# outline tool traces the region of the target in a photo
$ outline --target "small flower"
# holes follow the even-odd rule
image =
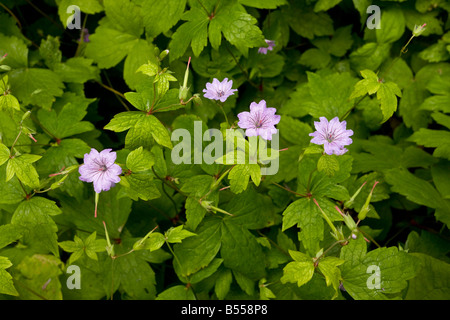
[[[81,34],[80,39],[77,40],[80,42],[82,41],[81,36],[83,36],[83,42],[88,43],[86,42],[90,42],[89,37],[90,36],[89,31],[87,28],[83,28]]]
[[[426,23],[425,23],[421,26],[414,25],[416,26],[414,26],[413,35],[417,37],[418,36],[419,36],[425,31]]]
[[[268,47],[261,47],[258,49],[258,53],[264,54],[268,54],[267,53],[268,50],[272,51],[275,46],[275,41],[271,40],[269,40],[265,39],[265,41],[268,45]]]
[[[329,121],[324,117],[320,117],[320,122],[314,122],[316,130],[314,133],[309,133],[310,136],[314,137],[311,141],[312,143],[320,145],[324,144],[324,150],[326,154],[330,155],[332,154],[341,155],[349,151],[343,146],[352,144],[352,139],[348,137],[354,134],[352,130],[346,130],[346,121],[339,122],[338,116]]]
[[[275,115],[277,109],[273,108],[266,108],[266,100],[261,100],[258,104],[255,102],[250,103],[250,112],[242,112],[237,115],[239,119],[238,126],[243,129],[246,129],[245,135],[250,136],[260,136],[266,140],[272,140],[272,135],[277,133],[277,128],[276,130],[275,125],[279,123],[280,119],[280,115]]]
[[[218,79],[214,78],[212,82],[213,83],[206,83],[206,89],[203,89],[205,99],[206,98],[216,100],[220,100],[221,102],[225,102],[227,98],[231,95],[233,95],[236,90],[237,92],[237,89],[231,89],[233,84],[232,80],[228,81],[228,78],[226,78],[221,82],[220,83]]]
[[[118,176],[123,172],[120,166],[114,163],[116,159],[116,153],[111,151],[111,149],[105,149],[99,153],[96,149],[92,148],[90,153],[84,155],[84,164],[79,167],[79,171],[80,175],[79,180],[87,182],[93,182],[95,192],[99,193],[102,191],[107,191],[122,179]]]

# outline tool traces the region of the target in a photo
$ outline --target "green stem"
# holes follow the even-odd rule
[[[168,241],[166,239],[165,242],[167,245],[170,251],[174,257],[178,264],[181,270],[183,269],[181,263],[178,258],[177,256],[172,249]]]
[[[307,197],[307,195],[305,195],[301,194],[289,189],[289,188],[284,187],[279,184],[275,182],[273,182],[271,183],[277,186],[282,189],[294,194],[301,197]]]
[[[226,114],[222,104],[221,104],[216,101],[217,106],[218,105],[222,112],[225,118],[225,120],[227,124],[227,128],[230,128],[230,126],[227,115]]]
[[[359,99],[352,107],[352,108],[348,110],[341,120],[342,120],[342,121],[346,119],[351,112],[351,111],[355,109],[358,104],[359,106],[359,104],[367,95],[367,93]]]

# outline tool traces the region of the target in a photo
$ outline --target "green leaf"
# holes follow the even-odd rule
[[[294,260],[294,262],[288,263],[283,269],[283,275],[280,280],[282,284],[289,283],[296,283],[298,287],[303,285],[310,281],[314,273],[314,264],[311,258],[300,252],[296,251],[289,250],[289,253]]]
[[[127,112],[123,112],[116,114],[112,120],[104,127],[104,129],[119,132],[125,131],[135,126],[138,121],[145,116],[142,112],[133,111],[129,111]]]
[[[371,251],[366,254],[367,248],[366,244],[361,236],[354,240],[350,240],[349,244],[342,248],[340,258],[346,261],[341,267],[341,272],[343,280],[343,285],[347,292],[355,299],[361,300],[366,299],[387,299],[386,294],[397,294],[407,287],[407,281],[413,278],[417,273],[419,264],[417,259],[413,256],[403,251],[399,251],[396,247],[380,248]],[[377,277],[379,280],[379,288],[377,288],[376,282]]]
[[[393,169],[385,171],[385,178],[388,183],[392,185],[392,190],[406,196],[410,201],[433,208],[437,209],[439,208],[444,209],[444,215],[438,215],[436,211],[436,218],[448,225],[450,224],[450,204],[448,200],[444,200],[436,189],[428,182],[417,177],[405,169]]]
[[[154,251],[160,249],[165,243],[166,239],[164,235],[160,233],[156,232],[152,232],[146,239],[142,241],[142,239],[138,241],[133,245],[133,249],[138,250],[147,250]]]
[[[137,38],[143,33],[144,29],[143,20],[141,14],[142,11],[140,7],[133,2],[129,0],[104,0],[103,2],[105,9],[105,13],[109,20],[113,22],[114,28],[124,33],[130,34]]]
[[[422,145],[429,148],[436,148],[433,153],[433,156],[438,157],[442,157],[450,160],[450,132],[442,130],[434,130],[422,128],[420,130],[413,133],[408,139],[408,140],[416,142],[418,145]]]
[[[87,58],[92,59],[97,63],[99,68],[103,69],[115,66],[129,54],[137,44],[139,40],[136,36],[113,29],[105,25],[106,26],[101,25],[96,29],[94,34],[90,35],[90,41],[87,45],[86,50],[86,54]],[[132,17],[130,21],[134,21]]]
[[[362,70],[367,69],[374,70],[378,69],[385,60],[389,55],[391,45],[387,43],[379,44],[374,42],[370,42],[365,44],[350,54],[350,62],[352,69],[357,70]]]
[[[299,120],[291,117],[287,115],[282,116],[277,128],[280,132],[280,136],[287,141],[292,144],[299,145],[303,147],[308,146],[311,139],[309,135],[312,131],[310,125]]]
[[[279,6],[286,5],[288,1],[284,0],[239,0],[239,2],[243,5],[257,8],[262,9],[274,9],[278,7]]]
[[[186,4],[186,0],[176,1],[175,0],[162,2],[158,0],[151,0],[149,1],[143,1],[142,5],[143,19],[144,24],[146,32],[150,37],[157,37],[160,33],[164,33],[167,31],[179,21],[185,9]]]
[[[197,227],[203,219],[207,211],[199,202],[198,199],[192,197],[188,197],[186,200],[185,206],[186,212],[186,226],[190,229],[195,231]]]
[[[247,56],[248,48],[266,46],[262,32],[256,24],[257,20],[251,15],[247,13],[238,5],[227,4],[222,7],[216,15],[217,22],[221,27],[224,37],[233,45],[245,56]]]
[[[63,272],[62,270],[63,264],[60,259],[51,255],[34,254],[34,255],[25,257],[16,267],[15,279],[23,284],[27,289],[20,287],[17,288],[21,298],[29,300],[43,299],[34,294],[39,291],[40,296],[50,300],[62,300],[61,284],[59,278],[59,277]],[[45,284],[45,290],[42,289]]]
[[[400,97],[402,96],[400,90],[396,84],[392,82],[387,82],[382,84],[380,88],[377,92],[377,99],[381,101],[381,109],[383,114],[383,118],[382,122],[387,121],[393,114],[397,109],[397,96]]]
[[[0,143],[0,166],[4,164],[8,160],[10,156],[10,152],[9,148],[7,148],[4,144]]]
[[[319,49],[313,48],[305,51],[302,55],[299,61],[300,64],[304,65],[313,69],[322,69],[326,67],[330,62],[331,60],[331,56],[326,52]]]
[[[124,294],[130,299],[135,300],[153,300],[156,296],[156,284],[155,273],[148,262],[148,258],[152,253],[145,250],[136,251],[129,253],[137,239],[122,237],[122,243],[115,246],[116,254],[122,256],[114,260],[107,256],[102,263],[105,281],[103,285],[106,292],[110,293],[112,288],[117,289]]]
[[[6,270],[8,268],[13,264],[5,257],[0,256],[0,294],[6,294],[14,296],[18,296],[19,295],[16,289],[15,289],[12,277]]]
[[[28,49],[24,41],[14,36],[9,37],[4,35],[5,34],[0,33],[0,56],[7,54],[6,58],[4,59],[2,63],[7,65],[14,69],[22,68],[26,68],[28,65]]]
[[[237,194],[242,192],[247,189],[249,178],[251,177],[255,185],[259,185],[261,178],[261,170],[258,164],[237,164],[231,170],[228,175],[228,177],[230,180],[231,191]]]
[[[52,253],[56,256],[59,256],[57,240],[57,235],[58,227],[50,216],[61,214],[61,211],[53,201],[40,197],[36,197],[36,196],[19,204],[11,219],[12,224],[22,228],[23,232],[23,242],[27,245]]]
[[[17,177],[13,177],[12,179],[7,182],[6,179],[7,176],[6,171],[6,166],[0,166],[0,188],[2,191],[0,198],[0,204],[15,204],[21,202],[25,197],[24,193]]]
[[[9,159],[6,170],[7,174],[6,181],[9,181],[15,174],[19,180],[26,185],[32,188],[39,188],[39,177],[37,172],[32,163],[40,159],[42,156],[27,154],[19,156]]]
[[[53,70],[60,78],[63,82],[78,83],[82,84],[90,80],[100,80],[100,71],[96,66],[92,66],[93,60],[82,57],[74,57],[67,60],[66,62],[57,64],[54,66]]]
[[[259,279],[265,276],[265,270],[264,255],[261,247],[254,236],[245,228],[231,219],[223,221],[221,231],[222,229],[222,246],[220,252],[225,266],[239,272],[253,280]]]
[[[145,201],[158,198],[162,195],[160,193],[155,183],[154,179],[154,175],[147,173],[133,173],[130,175],[121,177],[121,184],[125,187],[120,191],[135,201],[139,198]]]
[[[204,268],[215,258],[221,246],[221,220],[216,218],[207,218],[200,224],[196,230],[197,236],[187,238],[180,244],[176,244],[173,249],[178,259],[173,260],[174,267],[178,275],[184,277],[188,277]]]
[[[375,29],[378,44],[379,43],[391,43],[396,41],[401,38],[404,32],[405,28],[405,20],[402,9],[393,7],[382,11],[380,22],[380,28]]]
[[[181,57],[185,53],[190,43],[195,56],[199,56],[203,49],[207,44],[207,29],[209,21],[209,18],[202,9],[193,7],[188,11],[183,14],[182,19],[188,21],[176,29],[172,37],[172,40],[169,45],[170,53],[170,61],[173,61]]]
[[[306,10],[298,5],[293,7],[293,3],[290,8],[282,8],[282,11],[287,19],[289,24],[294,31],[301,36],[312,40],[316,36],[327,36],[333,34],[333,24],[332,20],[328,14],[322,12],[316,13],[311,10]]]
[[[314,12],[325,11],[326,11],[332,8],[341,2],[343,0],[320,0],[315,4],[314,8]]]
[[[95,14],[103,11],[104,10],[99,0],[63,0],[59,2],[58,8],[58,12],[60,20],[65,28],[67,27],[67,19],[74,13],[67,13],[67,8],[71,5],[75,5],[79,7],[82,12],[89,14]]]
[[[290,204],[283,213],[283,224],[282,231],[283,231],[297,224],[301,230],[299,234],[299,238],[308,252],[314,256],[319,250],[319,242],[323,240],[324,228],[323,218],[321,216],[319,210],[312,200],[304,198],[302,198]],[[322,202],[318,200],[321,207],[326,213],[327,211]]]
[[[182,285],[178,285],[169,288],[160,293],[156,298],[156,300],[196,300],[195,294],[194,293],[191,288],[186,289],[186,286]]]
[[[150,77],[156,76],[159,71],[159,67],[158,65],[154,63],[149,61],[148,63],[144,64],[141,65],[136,71],[136,72],[140,72]]]
[[[226,296],[230,290],[230,288],[233,278],[232,273],[230,269],[225,269],[220,271],[218,276],[216,280],[214,290],[216,294],[218,299],[221,300],[225,299]]]
[[[94,125],[87,121],[81,121],[87,113],[86,110],[90,101],[83,103],[77,103],[75,102],[66,104],[59,110],[54,110],[48,111],[42,109],[38,111],[38,118],[42,125],[46,127],[53,135],[60,139],[94,130]]]
[[[421,275],[414,278],[409,281],[408,290],[405,299],[408,300],[448,300],[450,297],[450,265],[440,260],[434,258],[422,253],[411,253],[411,255],[419,259],[421,265],[418,274]]]
[[[319,159],[317,166],[317,168],[319,172],[323,171],[328,176],[334,176],[335,172],[340,170],[339,169],[339,161],[337,160],[337,156],[333,155],[329,155],[323,154]]]
[[[133,172],[138,172],[143,171],[150,170],[152,166],[153,166],[155,161],[153,155],[150,151],[143,149],[143,147],[139,147],[139,148],[132,151],[131,151],[127,157],[126,164],[129,169]]]
[[[40,106],[50,111],[53,102],[55,102],[55,97],[60,97],[63,93],[64,86],[58,75],[54,72],[48,69],[32,68],[24,68],[22,69],[14,69],[9,74],[9,78],[11,89],[14,94],[25,106],[31,104]]]
[[[196,236],[197,235],[187,230],[183,229],[183,228],[182,224],[181,226],[175,227],[170,228],[169,230],[165,232],[165,236],[168,242],[171,243],[181,243],[183,239],[194,236]]]
[[[326,76],[322,76],[315,73],[307,72],[309,89],[313,102],[310,107],[309,114],[316,118],[322,117],[323,116],[329,119],[336,117],[342,118],[352,106],[348,101],[348,97],[350,96],[353,86],[356,81],[349,73],[336,73]]]
[[[8,224],[0,226],[0,248],[2,248],[19,239],[22,237],[22,233],[20,227],[17,226],[12,224]]]
[[[437,189],[440,193],[444,199],[450,199],[450,166],[448,162],[444,162],[432,166],[431,169],[431,173],[433,178],[433,182]]]
[[[342,279],[340,270],[338,266],[343,264],[345,261],[336,257],[326,257],[319,260],[319,269],[325,277],[326,282],[327,286],[332,285],[336,292],[336,297],[339,290],[340,279]]]
[[[242,225],[249,229],[259,229],[268,227],[274,224],[277,219],[272,201],[268,196],[259,193],[255,191],[255,188],[249,188],[245,191],[232,197],[231,201],[227,203],[223,210],[233,214],[233,217],[229,217],[225,218]]]

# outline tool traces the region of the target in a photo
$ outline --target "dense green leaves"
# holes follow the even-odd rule
[[[383,1],[379,4],[368,0],[200,0],[61,0],[40,2],[3,0],[0,18],[0,299],[168,300],[327,299],[347,300],[388,299],[448,299],[450,200],[450,63],[449,5],[444,1]],[[269,139],[251,140],[269,126],[270,119],[278,133]],[[233,95],[215,84],[226,79],[232,82]],[[253,103],[264,101],[269,109],[256,111]],[[343,141],[340,130],[353,130],[350,139]],[[380,6],[380,15],[370,9],[371,4]],[[330,153],[327,144],[344,151]],[[110,149],[109,157],[94,152]],[[252,110],[247,122],[241,116]],[[205,98],[206,91],[217,99]],[[332,126],[339,119],[340,128]]]

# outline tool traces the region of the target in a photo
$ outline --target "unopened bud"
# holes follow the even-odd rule
[[[161,61],[169,54],[169,50],[167,49],[165,50],[164,50],[160,53],[159,58],[160,62]]]
[[[349,208],[351,208],[353,204],[355,199],[358,195],[366,183],[368,181],[364,182],[361,186],[354,194],[351,198],[344,203],[344,207]]]
[[[364,220],[366,218],[368,211],[369,213],[370,208],[369,206],[372,196],[375,187],[379,182],[380,181],[375,181],[375,182],[370,193],[367,198],[365,203],[361,209],[358,215],[358,219],[360,220]]]
[[[422,26],[417,26],[416,24],[413,31],[413,35],[416,36],[416,37],[421,35],[426,29],[426,24],[425,22]]]
[[[11,69],[12,68],[7,65],[0,65],[0,70],[5,71],[10,71]]]
[[[353,232],[353,231],[357,230],[357,226],[355,222],[351,216],[347,214],[345,214],[336,206],[335,205],[335,209],[340,213],[344,220],[344,222],[349,229]]]
[[[179,95],[179,99],[181,100],[185,100],[187,97],[188,92],[189,88],[188,89],[187,85],[189,74],[189,67],[191,59],[191,58],[190,56],[188,62],[187,67],[185,73],[183,85],[180,88]]]
[[[198,105],[202,105],[202,99],[201,99],[199,94],[197,93],[193,95],[193,99],[194,103]]]

